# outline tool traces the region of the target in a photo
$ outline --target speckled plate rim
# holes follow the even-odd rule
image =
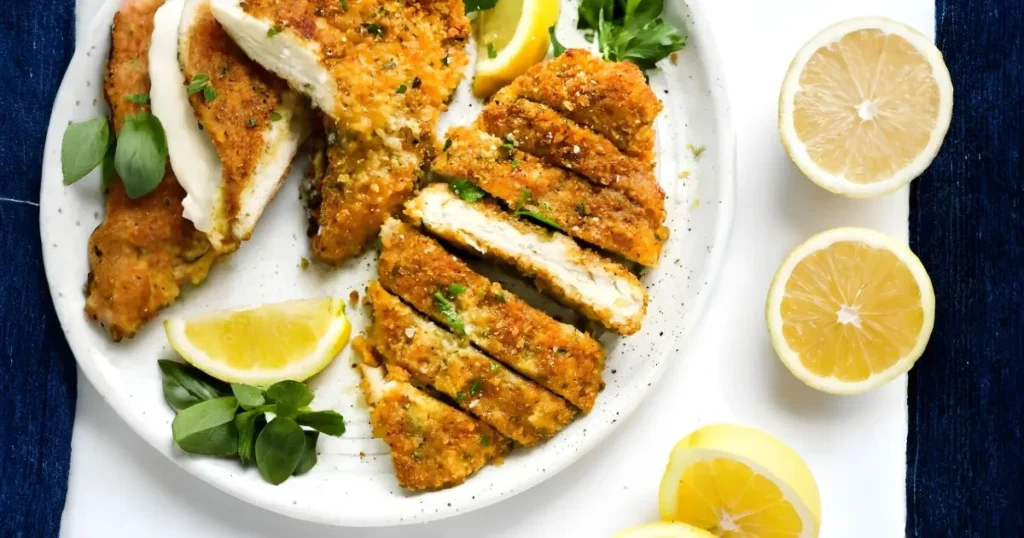
[[[128,401],[113,383],[103,364],[93,358],[87,349],[80,349],[69,339],[69,344],[81,370],[103,398],[132,429],[162,454],[195,476],[223,491],[252,504],[289,517],[339,526],[384,526],[431,521],[466,513],[497,503],[529,489],[559,473],[595,447],[614,430],[614,426],[600,429],[582,440],[577,450],[570,455],[558,458],[542,472],[536,472],[519,480],[512,486],[493,491],[490,495],[479,495],[457,507],[414,519],[386,518],[329,518],[320,513],[238,487],[234,480],[210,471],[208,467],[174,456],[168,439],[143,433],[149,429],[140,415],[127,412]],[[674,0],[683,4],[688,14],[689,39],[700,44],[698,54],[710,87],[717,135],[716,146],[718,158],[715,162],[719,201],[711,250],[702,272],[702,287],[687,307],[692,320],[677,338],[681,345],[679,355],[686,356],[690,333],[701,323],[706,305],[712,295],[727,248],[735,207],[736,142],[726,84],[717,46],[700,2],[692,0]],[[79,48],[73,56],[56,97],[48,128],[43,164],[44,178],[48,169],[59,169],[59,150],[64,129],[60,123],[70,116],[68,96],[80,81],[88,78],[89,62],[85,61],[86,49]],[[109,32],[108,22],[123,0],[107,0],[95,16],[82,43],[95,43],[98,32]],[[650,390],[624,395],[616,405],[621,423],[634,412]],[[51,294],[63,332],[68,336],[68,316],[82,316],[82,312],[65,312],[51,284]],[[43,261],[48,282],[53,282],[63,272],[43,248]],[[44,244],[52,232],[45,218],[48,199],[40,194],[40,231]],[[665,368],[674,361],[662,360],[645,373],[650,388],[661,378]]]

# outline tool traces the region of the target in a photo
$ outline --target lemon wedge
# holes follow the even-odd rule
[[[474,94],[479,97],[488,97],[546,57],[550,43],[548,31],[558,20],[560,2],[551,0],[498,0],[494,8],[480,13],[478,20],[478,56],[476,73],[473,86]]]
[[[892,192],[904,186],[923,172],[936,156],[950,125],[953,103],[953,86],[941,53],[925,35],[901,23],[880,17],[853,19],[831,26],[810,40],[796,56],[783,83],[779,108],[780,136],[791,158],[807,177],[828,191],[856,198],[874,197]]]
[[[342,298],[322,298],[267,305],[251,309],[217,312],[190,318],[170,318],[164,324],[166,335],[172,347],[189,363],[221,381],[254,385],[265,385],[284,380],[304,381],[322,370],[337,356],[349,339],[350,328]]]
[[[673,449],[660,487],[659,498],[660,513],[663,520],[684,522],[709,531],[716,536],[731,538],[785,537],[812,538],[818,536],[821,516],[820,498],[816,483],[808,467],[796,452],[775,437],[751,428],[722,424],[700,428],[678,442]]]
[[[683,523],[657,522],[638,526],[620,532],[613,536],[613,538],[716,538],[714,535],[704,530]]]
[[[861,228],[838,228],[816,235],[793,251],[778,270],[770,288],[766,309],[772,343],[779,357],[795,376],[814,388],[834,394],[857,394],[878,387],[910,369],[923,352],[933,328],[935,299],[931,282],[919,259],[903,244],[881,233]]]

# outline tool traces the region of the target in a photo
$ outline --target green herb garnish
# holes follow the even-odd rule
[[[498,52],[493,43],[489,42],[487,45],[487,54],[489,59],[494,59],[498,57]]]
[[[443,147],[443,152],[447,152],[450,148],[452,145],[452,140],[449,138],[445,140]]]
[[[398,94],[402,94],[406,93],[407,89],[408,89],[406,85],[402,84],[397,88],[396,93]]]
[[[601,54],[608,61],[629,61],[644,69],[653,69],[658,61],[683,48],[686,42],[685,34],[661,19],[665,0],[582,0],[578,10],[579,15],[578,28],[596,31]]]
[[[282,119],[282,115],[275,111],[272,111],[270,115],[270,119],[273,123]]]
[[[152,192],[160,183],[165,174],[168,154],[166,135],[158,118],[146,112],[140,112],[126,118],[116,143],[114,158],[114,168],[124,184],[127,196],[134,200]]]
[[[385,29],[377,23],[365,23],[361,26],[370,34],[378,37],[382,37],[385,33]]]
[[[470,13],[492,9],[496,6],[497,0],[465,0],[465,13],[469,14]]]
[[[294,381],[279,382],[264,390],[258,387],[238,384],[227,385],[190,366],[166,360],[160,360],[165,400],[178,412],[172,423],[172,437],[181,449],[192,454],[237,457],[243,465],[255,464],[266,482],[277,485],[291,477],[307,473],[316,463],[316,443],[320,433],[338,437],[346,431],[343,416],[333,411],[311,411],[308,407],[314,396],[305,384]],[[274,419],[267,422],[266,413],[274,413]]]
[[[555,26],[551,26],[548,30],[549,35],[552,47],[553,55],[554,57],[558,57],[562,55],[566,49],[559,41],[556,34],[555,30]]]
[[[449,189],[463,200],[472,203],[477,201],[485,196],[485,192],[475,185],[466,180],[460,180],[462,179],[449,183]]]
[[[460,335],[465,335],[465,324],[463,320],[459,315],[453,302],[439,292],[435,292],[433,295],[435,305],[447,323],[453,331]]]
[[[187,88],[188,94],[193,95],[202,91],[205,102],[210,103],[216,99],[216,93],[211,83],[209,75],[205,73],[198,73],[192,77],[192,79]]]
[[[456,283],[448,285],[447,289],[448,295],[454,297],[466,292],[468,288],[464,285]]]
[[[144,93],[135,93],[126,95],[125,100],[133,104],[140,105],[144,105],[149,104],[150,100],[149,95]]]
[[[265,35],[269,38],[273,37],[279,34],[283,31],[283,26],[280,24],[275,24],[268,29]]]
[[[347,1],[348,0],[339,0],[339,5],[341,9],[345,12],[347,12],[349,8]]]
[[[70,185],[80,180],[101,164],[104,160],[112,141],[108,120],[103,117],[70,124],[63,135],[61,153],[61,162],[64,185]]]

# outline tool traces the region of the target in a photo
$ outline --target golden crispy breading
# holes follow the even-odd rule
[[[471,30],[461,0],[350,0],[342,4],[334,0],[246,0],[244,10],[252,16],[277,21],[282,31],[290,31],[320,46],[321,61],[336,83],[332,107],[324,112],[334,120],[328,124],[328,172],[321,182],[310,213],[317,224],[312,249],[321,261],[337,264],[359,253],[377,234],[385,219],[396,212],[417,184],[417,171],[433,147],[436,123],[463,74],[468,59],[464,46]]]
[[[595,339],[571,326],[558,322],[545,313],[532,307],[499,285],[476,273],[457,257],[444,250],[439,243],[411,227],[396,220],[389,220],[382,232],[383,249],[378,265],[378,275],[384,287],[439,323],[457,332],[463,332],[471,342],[498,360],[564,398],[586,413],[592,408],[597,394],[603,387],[604,350]],[[445,312],[446,305],[434,293],[447,293],[451,285],[466,286],[466,291],[450,299],[451,311]]]
[[[568,237],[507,213],[492,201],[482,199],[472,203],[463,200],[443,184],[434,184],[422,190],[417,197],[407,203],[405,209],[406,216],[449,244],[459,248],[511,266],[530,278],[540,290],[565,305],[621,334],[633,334],[639,330],[646,313],[647,295],[639,279],[620,265],[580,246]]]
[[[360,368],[363,375],[361,386],[370,408],[370,414],[374,435],[389,444],[396,476],[401,487],[412,490],[433,490],[451,487],[461,483],[488,463],[499,462],[511,447],[511,443],[492,427],[426,394],[404,380],[406,376],[397,368],[389,368],[386,379],[382,368],[361,364]]]
[[[521,204],[536,208],[571,236],[646,266],[656,266],[664,240],[670,235],[668,229],[648,219],[645,211],[619,191],[597,185],[571,172],[544,164],[541,160],[503,144],[500,139],[471,127],[457,127],[448,131],[445,147],[433,164],[432,172],[446,176],[450,179],[466,179],[505,203],[508,208],[515,209]]]
[[[428,385],[451,398],[464,410],[493,426],[504,435],[525,446],[531,446],[556,434],[573,420],[577,411],[567,402],[520,376],[476,350],[456,336],[422,317],[396,297],[387,292],[376,281],[369,285],[369,296],[373,306],[374,318],[370,333],[374,347],[385,359],[387,365],[403,367],[417,382]],[[470,290],[451,287],[446,293],[453,299]]]
[[[193,81],[199,75],[208,77],[213,99],[209,101],[203,90],[190,95],[190,101],[201,125],[209,135],[223,164],[224,187],[221,191],[223,204],[214,222],[229,243],[220,248],[227,252],[238,248],[238,242],[250,237],[233,237],[231,230],[242,208],[242,198],[265,151],[265,134],[272,124],[271,114],[282,104],[282,95],[289,90],[287,84],[248,58],[214,18],[207,1],[203,1],[196,9],[195,20],[181,40],[180,60],[186,81]],[[285,173],[279,183],[284,181]]]
[[[654,142],[653,122],[662,109],[662,105],[647,83],[642,72],[635,64],[628,62],[607,62],[585,50],[569,49],[561,56],[534,66],[495,96],[494,101],[507,102],[520,97],[549,106],[574,121],[604,136],[623,152],[646,162],[653,162]]]
[[[195,230],[190,222],[183,218],[181,202],[185,194],[168,167],[161,184],[151,193],[137,200],[129,199],[120,180],[115,177],[109,187],[105,220],[93,233],[89,242],[90,273],[87,284],[86,314],[108,329],[114,341],[133,336],[145,322],[155,317],[160,309],[174,302],[185,282],[196,284],[204,280],[216,257],[205,235]],[[112,33],[112,50],[107,66],[105,92],[112,111],[115,130],[119,131],[127,115],[148,110],[147,106],[133,104],[125,99],[128,94],[149,93],[148,52],[154,14],[163,0],[140,0],[128,4],[115,15]]]
[[[650,221],[661,224],[665,219],[664,194],[655,177],[650,163],[625,155],[608,140],[588,129],[564,117],[549,107],[523,99],[517,99],[510,102],[492,101],[481,114],[476,123],[481,129],[503,140],[513,142],[517,148],[553,164],[573,171],[602,186],[608,186],[620,191],[646,211]]]

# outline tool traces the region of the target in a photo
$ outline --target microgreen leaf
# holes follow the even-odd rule
[[[255,457],[258,469],[265,480],[274,485],[279,485],[290,477],[296,469],[305,449],[306,437],[301,427],[291,418],[277,416],[267,424],[257,438],[255,446]]]
[[[299,411],[299,409],[308,405],[312,402],[314,395],[312,391],[304,384],[300,382],[291,380],[286,380],[275,384],[268,388],[266,392],[266,396],[270,401],[276,405],[276,415],[286,417],[294,417]]]
[[[299,415],[296,419],[299,424],[305,426],[310,427],[324,434],[336,437],[343,435],[346,429],[344,419],[341,414],[334,411],[326,410],[303,413]]]
[[[263,405],[265,401],[263,390],[257,387],[246,385],[232,383],[230,386],[233,394],[242,408],[248,410]]]
[[[302,454],[298,463],[292,474],[294,476],[300,476],[310,471],[317,464],[317,457],[316,446],[319,435],[318,431],[304,431],[305,441]]]
[[[195,454],[221,456],[236,455],[238,446],[238,432],[234,422],[235,414],[238,407],[237,401],[232,395],[198,403],[179,412],[172,422],[172,435],[175,442],[184,451]]]
[[[103,162],[111,141],[109,123],[106,118],[96,118],[83,122],[73,123],[68,126],[62,138],[61,162],[64,185],[70,185],[82,179]]]
[[[267,423],[265,415],[266,409],[260,408],[256,408],[244,412],[237,415],[234,420],[238,435],[237,454],[241,463],[247,466],[255,462],[255,442],[261,432]]]
[[[161,371],[163,393],[166,401],[175,411],[181,411],[201,402],[222,397],[229,394],[228,387],[221,382],[214,379],[192,366],[169,360],[159,360],[158,364]]]

